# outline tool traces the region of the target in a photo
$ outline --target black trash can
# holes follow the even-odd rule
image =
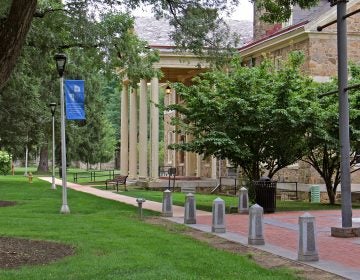
[[[262,207],[263,207],[264,213],[274,213],[276,209],[276,188],[277,182],[275,181],[271,181],[270,178],[266,177],[261,177],[259,181],[253,181],[253,184],[255,192],[255,202]]]

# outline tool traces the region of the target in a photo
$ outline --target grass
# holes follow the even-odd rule
[[[83,169],[75,168],[67,168],[67,181],[72,182],[74,181],[74,174],[77,173],[78,179],[77,183],[84,185],[90,185],[103,183],[107,179],[112,177],[112,172],[106,171],[91,170],[91,171],[95,171],[95,178],[90,177],[90,169],[89,171]],[[29,166],[27,171],[32,173],[34,177],[48,176],[52,176],[52,170],[50,165],[49,167],[49,172],[43,172],[39,173],[37,170],[37,166]],[[25,171],[25,167],[15,167],[15,175],[24,175]],[[55,177],[60,178],[59,174],[59,170],[58,166],[55,170]],[[115,174],[119,173],[119,171],[115,171]]]
[[[321,210],[327,210],[340,209],[341,205],[339,204],[331,205],[323,203],[311,203],[307,201],[285,201],[277,200],[276,210],[277,212],[286,211],[298,211]],[[196,202],[197,209],[207,211],[211,211],[212,207],[212,203],[215,198],[220,197],[224,200],[227,208],[230,206],[238,206],[238,199],[237,197],[222,195],[200,194],[195,194]],[[162,197],[163,195],[161,191],[155,191],[145,190],[139,189],[129,188],[129,191],[120,193],[132,197],[142,197],[148,200],[162,202]],[[172,196],[174,206],[175,205],[184,206],[185,198],[185,193],[175,192]],[[360,208],[360,204],[352,204],[353,208]]]
[[[0,176],[0,200],[18,201],[17,206],[0,208],[0,235],[62,242],[76,247],[76,254],[48,265],[30,266],[17,269],[0,269],[0,279],[72,279],[76,280],[87,279],[285,279],[298,279],[291,271],[274,269],[270,270],[261,268],[246,256],[241,256],[212,248],[205,244],[180,234],[185,229],[184,225],[176,227],[177,231],[170,231],[163,227],[149,224],[137,219],[137,208],[116,202],[103,199],[68,189],[68,200],[71,214],[67,215],[59,214],[61,203],[61,188],[51,190],[48,183],[35,178],[33,184],[29,184],[26,177],[19,175],[17,176]],[[151,212],[144,211],[145,217],[155,214]]]

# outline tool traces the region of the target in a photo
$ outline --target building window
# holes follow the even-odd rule
[[[167,149],[167,164],[170,165],[172,164],[173,160],[173,150],[169,149]],[[168,131],[167,136],[167,145],[169,145],[173,144],[173,133],[172,131]]]
[[[282,68],[282,57],[280,56],[276,56],[274,59],[274,66],[275,70],[278,70]]]

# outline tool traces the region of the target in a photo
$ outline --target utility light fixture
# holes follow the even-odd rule
[[[57,71],[58,71],[60,77],[62,77],[64,72],[67,59],[67,57],[66,55],[62,53],[59,53],[55,55],[54,58],[56,62]]]
[[[166,94],[170,94],[171,92],[171,88],[168,84],[166,88],[165,87],[165,92]]]
[[[328,0],[328,1],[330,4],[330,6],[334,6],[341,2],[348,2],[348,0]]]

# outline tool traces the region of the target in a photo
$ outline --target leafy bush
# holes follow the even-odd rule
[[[11,155],[9,154],[5,151],[0,151],[0,173],[2,173],[4,175],[8,174],[11,169]]]

